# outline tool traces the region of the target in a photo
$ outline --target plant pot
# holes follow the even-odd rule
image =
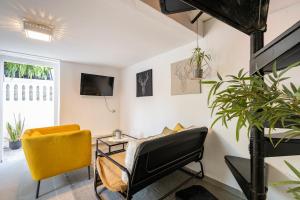
[[[21,141],[19,140],[17,141],[9,141],[9,147],[11,150],[15,150],[20,148],[21,146]]]
[[[195,68],[193,71],[193,78],[195,79],[199,79],[203,78],[203,69],[201,68]]]

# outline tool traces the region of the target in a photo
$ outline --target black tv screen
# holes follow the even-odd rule
[[[114,77],[103,76],[99,75],[88,74],[82,73],[81,76],[81,82],[80,95],[102,96],[113,96]]]

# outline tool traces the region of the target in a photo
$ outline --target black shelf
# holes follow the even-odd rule
[[[229,25],[249,35],[257,31],[265,31],[267,26],[266,25],[267,18],[269,5],[269,0],[246,0],[248,1],[233,0],[227,1],[229,0],[160,0],[160,4],[162,13],[167,14],[179,13],[187,10],[198,9],[208,14]]]
[[[225,158],[225,161],[235,178],[242,190],[247,198],[248,199],[250,199],[251,193],[251,163],[250,159],[233,156],[226,155],[224,158]],[[268,181],[267,175],[264,179],[265,181],[265,185],[267,185],[267,179]],[[269,165],[265,164],[265,171],[267,172],[268,168],[268,166]],[[265,188],[266,192],[268,190],[266,186]],[[265,175],[268,174],[266,172],[265,174]]]
[[[235,178],[248,200],[249,198],[250,200],[251,176],[250,159],[242,158],[241,157],[229,156],[228,155],[224,157],[225,159],[225,161]]]
[[[250,74],[253,74],[259,70],[263,69],[264,72],[267,73],[271,72],[273,63],[276,61],[278,71],[279,70],[283,69],[292,64],[300,60],[300,21],[299,21],[291,27],[271,42],[255,53],[252,56],[250,63]]]
[[[295,123],[298,121],[300,121],[300,117],[298,116],[292,116],[294,117],[290,117],[290,118],[285,120],[282,124],[282,122],[277,122],[274,126],[274,128],[284,128],[288,129],[292,127],[293,126],[300,127],[299,123]],[[264,126],[265,128],[269,128],[270,127],[269,122],[265,122]]]
[[[265,157],[272,157],[287,156],[300,155],[300,137],[298,137],[288,140],[283,140],[275,149],[274,146],[272,144],[268,135],[266,135],[264,145]],[[284,137],[284,133],[275,133],[277,134],[272,134],[271,137],[274,145],[275,144],[280,140],[280,139]]]

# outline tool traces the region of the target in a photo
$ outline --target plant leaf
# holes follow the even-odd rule
[[[300,172],[288,162],[286,161],[284,161],[288,167],[292,170],[295,175],[300,179]]]
[[[297,91],[297,89],[295,85],[291,82],[290,85],[294,93],[298,92]]]
[[[300,186],[298,187],[292,188],[287,190],[287,194],[288,193],[300,192]]]
[[[277,66],[276,61],[273,63],[272,70],[273,75],[276,79],[278,76],[276,66]]]
[[[300,181],[286,180],[288,181],[283,181],[272,183],[272,186],[280,186],[291,185],[295,185],[300,184]]]
[[[217,75],[220,81],[221,80],[222,82],[223,79],[221,75],[220,76],[219,72],[217,72]]]

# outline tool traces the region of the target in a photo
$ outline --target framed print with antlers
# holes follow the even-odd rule
[[[193,67],[190,63],[190,59],[185,59],[171,64],[171,95],[178,95],[193,94],[197,94],[201,93],[201,86],[198,80],[193,79]]]
[[[152,74],[152,69],[145,71],[136,74],[136,96],[139,97],[149,96],[153,96],[153,91]]]

